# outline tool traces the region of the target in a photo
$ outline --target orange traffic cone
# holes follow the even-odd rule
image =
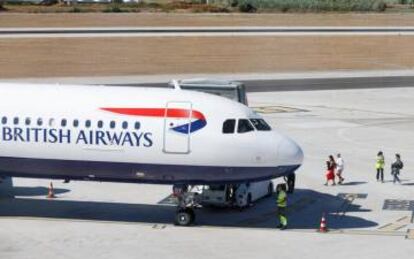
[[[325,213],[323,213],[320,224],[319,232],[324,233],[326,233],[328,230],[326,221],[325,217]]]
[[[50,186],[49,186],[47,198],[51,199],[52,198],[56,198],[56,196],[54,194],[53,184],[54,183],[50,182]]]

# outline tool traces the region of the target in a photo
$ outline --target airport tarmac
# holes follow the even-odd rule
[[[410,87],[397,88],[263,92],[252,92],[248,94],[250,106],[261,112],[273,127],[292,136],[304,148],[305,162],[297,173],[297,190],[289,198],[289,230],[283,231],[276,230],[275,204],[274,197],[261,200],[254,206],[243,211],[228,209],[201,209],[197,211],[197,224],[191,227],[176,227],[172,225],[175,209],[172,205],[161,201],[171,194],[171,186],[81,182],[72,182],[65,184],[60,181],[53,181],[58,198],[51,200],[46,199],[48,180],[14,178],[14,192],[5,190],[6,183],[0,184],[0,258],[151,258],[232,258],[236,257],[279,258],[410,258],[414,251],[413,221],[414,201],[414,132],[414,107],[412,103],[414,88]],[[345,183],[340,186],[324,186],[325,162],[327,155],[342,153],[345,163]],[[393,156],[399,152],[405,165],[401,175],[402,184],[392,184],[389,169]],[[375,155],[380,150],[384,151],[386,160],[385,183],[375,181]],[[325,234],[317,232],[322,214],[326,212],[329,232]],[[13,193],[16,198],[7,197]]]

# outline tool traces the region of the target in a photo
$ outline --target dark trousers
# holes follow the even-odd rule
[[[295,188],[295,175],[294,173],[289,175],[288,174],[287,180],[287,184],[288,188],[287,193],[293,193]]]
[[[399,182],[400,184],[401,182],[398,176],[398,173],[394,173],[393,176],[393,183]]]
[[[384,179],[384,169],[382,168],[378,168],[377,170],[376,179],[379,180],[383,181]]]
[[[391,173],[393,176],[393,183],[395,184],[397,182],[401,183],[401,182],[399,178],[399,169],[396,168],[392,168],[392,172]]]

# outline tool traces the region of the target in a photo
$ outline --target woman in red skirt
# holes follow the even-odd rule
[[[325,185],[327,186],[329,181],[332,181],[332,185],[336,185],[335,180],[335,172],[336,164],[334,159],[332,155],[329,156],[329,161],[326,161],[327,168],[326,175],[326,181]]]

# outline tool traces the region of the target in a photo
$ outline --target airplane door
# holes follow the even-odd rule
[[[168,102],[166,106],[164,120],[164,143],[163,150],[165,153],[169,153],[186,154],[190,152],[190,127],[192,112],[192,104],[189,102]]]

